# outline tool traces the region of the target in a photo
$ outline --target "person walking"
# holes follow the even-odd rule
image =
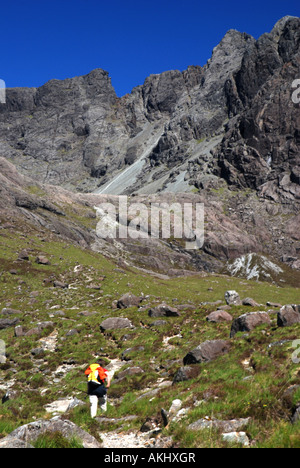
[[[98,403],[99,403],[101,410],[105,412],[107,411],[107,390],[110,386],[111,382],[111,378],[107,369],[103,368],[100,364],[96,363],[91,365],[86,369],[85,373],[88,377],[88,392],[90,404],[90,409],[91,417],[94,418],[96,417],[98,407]]]

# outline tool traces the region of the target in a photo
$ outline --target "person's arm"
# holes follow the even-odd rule
[[[106,388],[109,388],[111,383],[111,377],[109,373],[106,374],[106,379],[107,383]]]

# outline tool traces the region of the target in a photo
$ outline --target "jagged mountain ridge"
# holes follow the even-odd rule
[[[299,108],[290,100],[291,82],[300,75],[299,42],[300,18],[286,17],[277,23],[271,32],[260,37],[257,41],[246,33],[230,30],[215,48],[210,59],[204,67],[192,66],[182,72],[174,70],[151,76],[129,94],[121,98],[117,97],[107,72],[98,69],[85,76],[60,81],[54,79],[38,89],[7,89],[7,104],[0,106],[0,153],[14,163],[22,173],[38,177],[41,181],[78,191],[90,192],[96,190],[106,193],[155,193],[159,191],[191,191],[195,187],[217,186],[222,178],[232,186],[259,189],[268,181],[267,196],[276,197],[278,186],[280,194],[292,191],[292,198],[299,198]],[[291,177],[291,183],[282,185],[278,178],[283,172]],[[285,124],[280,123],[283,111]]]

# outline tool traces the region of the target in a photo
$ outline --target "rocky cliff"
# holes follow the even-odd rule
[[[22,173],[37,176],[41,181],[80,191],[99,191],[114,194],[137,191],[153,194],[159,190],[176,191],[190,191],[194,186],[202,188],[210,184],[217,184],[220,177],[233,186],[260,189],[267,182],[264,193],[275,198],[278,191],[285,196],[299,198],[299,106],[291,101],[292,82],[300,76],[299,48],[300,18],[286,17],[277,23],[271,32],[263,35],[257,40],[246,34],[231,29],[212,52],[212,56],[204,67],[192,66],[182,72],[174,70],[148,77],[143,84],[121,99],[116,96],[107,72],[98,69],[85,76],[59,81],[54,79],[38,89],[7,89],[7,103],[0,105],[0,153],[14,162]],[[119,177],[117,184],[111,184],[115,177]]]

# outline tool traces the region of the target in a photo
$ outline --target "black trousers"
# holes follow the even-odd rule
[[[88,395],[92,396],[96,396],[99,398],[100,398],[107,394],[107,390],[104,384],[99,384],[92,382],[88,382]]]

